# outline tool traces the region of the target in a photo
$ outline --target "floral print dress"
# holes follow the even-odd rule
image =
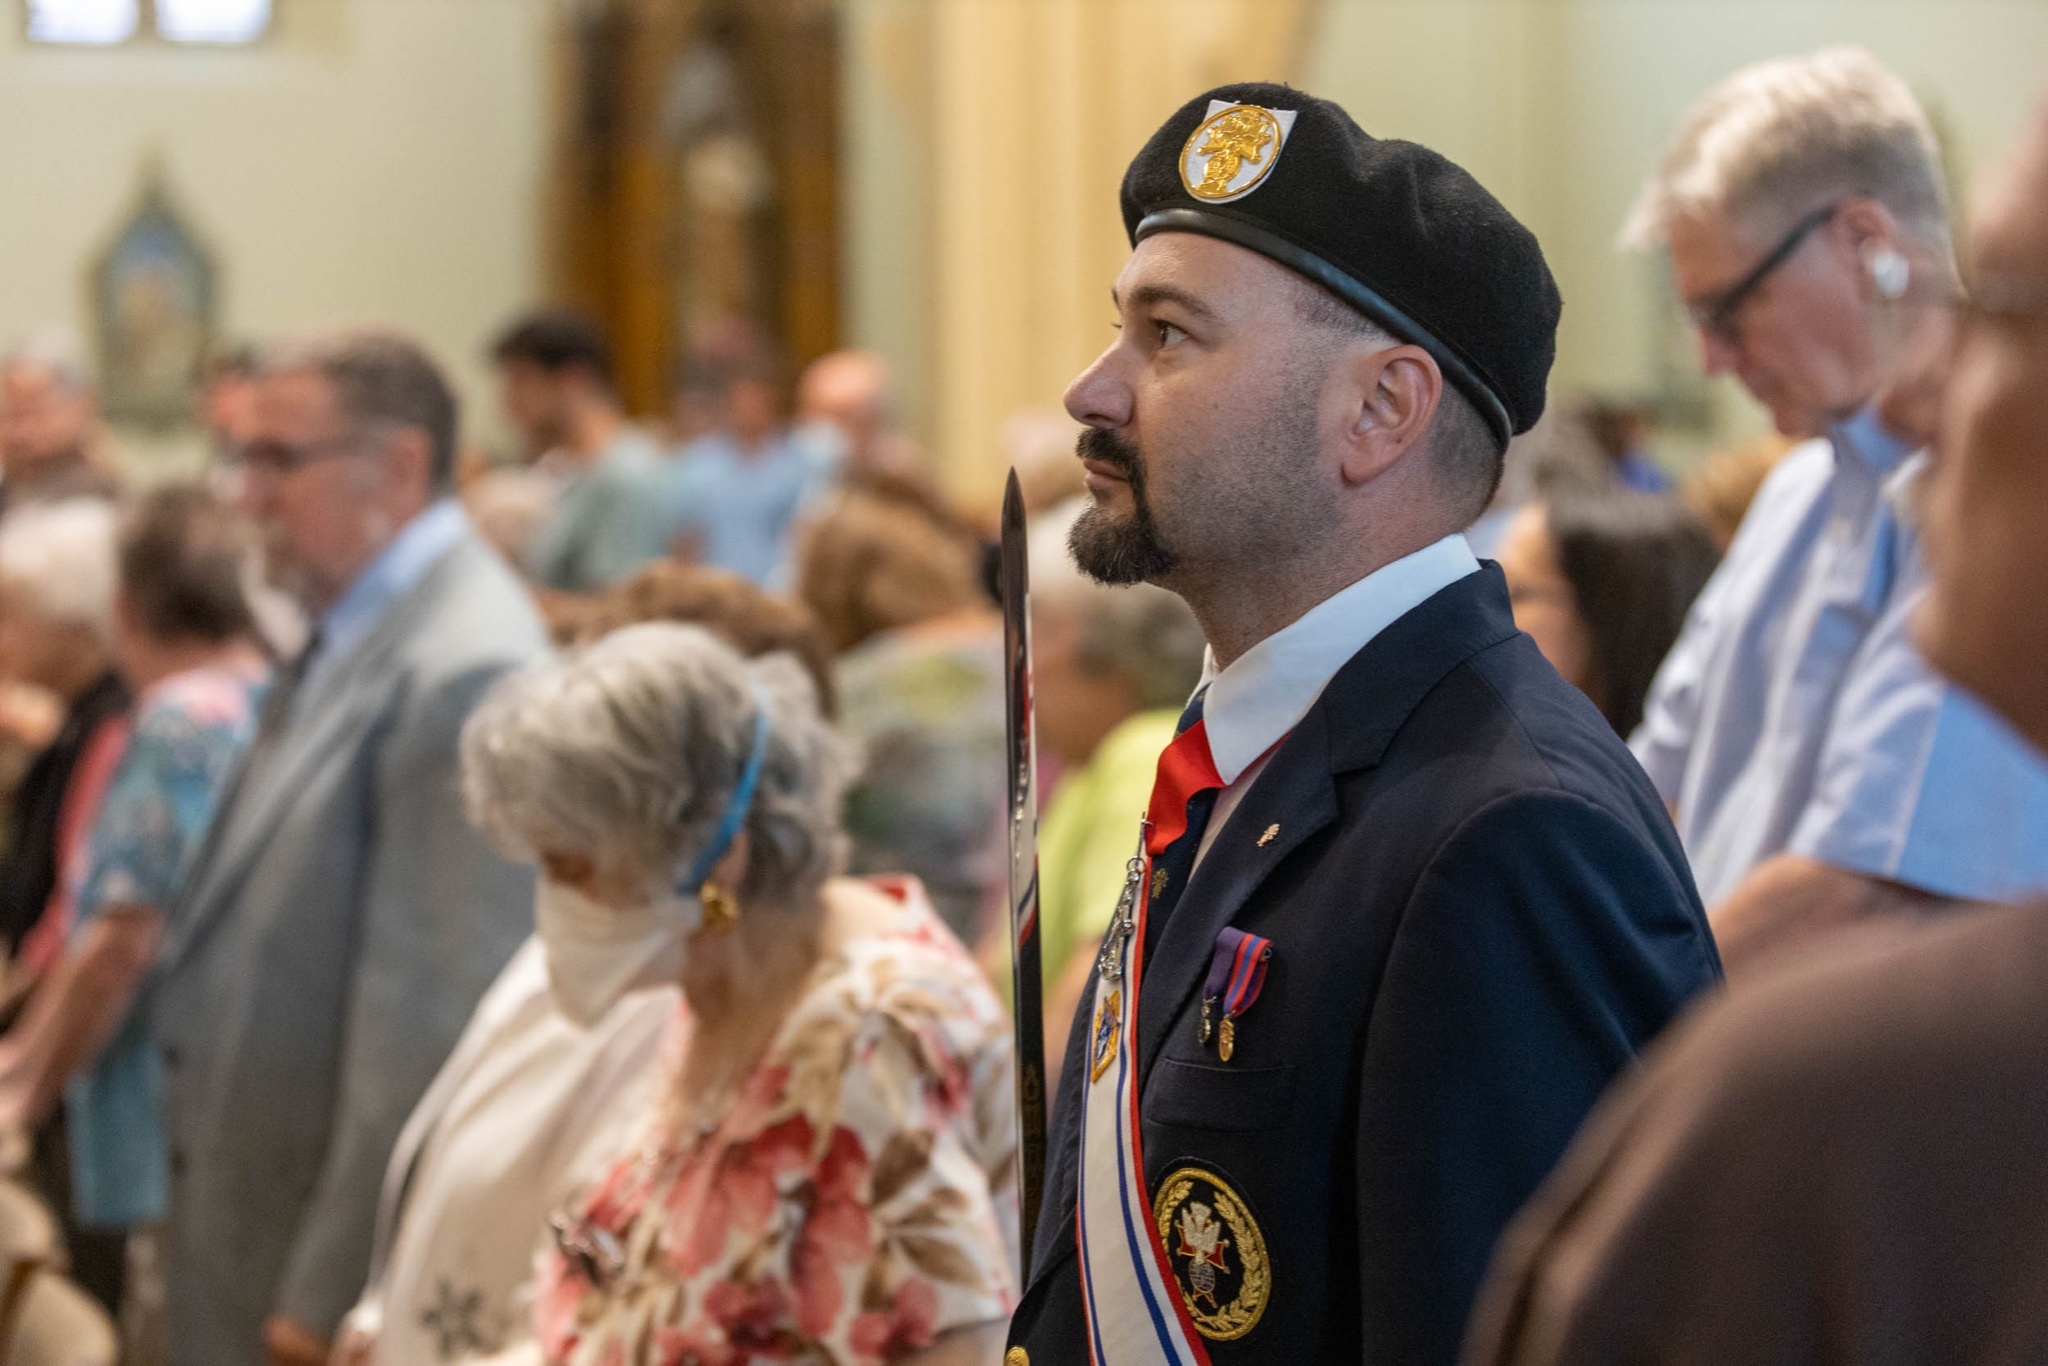
[[[557,1217],[555,1245],[542,1259],[536,1303],[537,1332],[547,1360],[560,1366],[734,1366],[754,1362],[884,1363],[921,1349],[951,1330],[1006,1317],[1015,1302],[1012,1060],[1006,1019],[981,971],[909,880],[876,880],[902,906],[898,924],[823,961],[756,1068],[711,1127],[684,1127],[667,1106],[650,1123],[637,1150],[616,1161],[589,1192]]]

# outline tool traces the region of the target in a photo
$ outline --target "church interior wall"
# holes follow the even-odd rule
[[[158,158],[177,209],[216,258],[223,334],[234,340],[344,322],[382,322],[417,332],[451,368],[466,400],[472,433],[495,440],[497,423],[484,344],[510,312],[533,301],[540,284],[538,193],[550,115],[546,82],[547,0],[279,0],[273,32],[248,49],[186,49],[149,41],[110,51],[29,45],[9,0],[0,30],[0,320],[0,339],[58,325],[89,343],[88,266],[135,205],[148,160]],[[194,435],[124,438],[145,466],[173,466],[196,453]]]
[[[1631,401],[1690,385],[1708,420],[1665,439],[1681,456],[1759,425],[1754,408],[1727,384],[1700,384],[1653,259],[1618,255],[1612,237],[1641,177],[1687,101],[1743,62],[1844,40],[1866,43],[1923,93],[1948,144],[1959,186],[1998,152],[2043,74],[2048,4],[2023,0],[840,0],[843,339],[882,350],[896,365],[905,422],[932,447],[957,493],[991,491],[1005,462],[999,434],[1013,412],[1056,407],[1063,384],[1109,337],[1108,286],[1126,251],[1114,198],[1128,155],[1190,88],[1278,74],[1347,105],[1370,131],[1422,140],[1467,165],[1542,236],[1567,298],[1557,371],[1559,387]],[[548,80],[557,0],[280,0],[276,31],[249,50],[184,50],[151,43],[110,51],[31,47],[16,22],[0,29],[0,272],[0,338],[57,324],[89,336],[86,269],[137,199],[146,162],[158,158],[178,206],[218,260],[224,335],[263,336],[344,320],[382,320],[419,331],[451,365],[486,444],[501,440],[482,346],[498,321],[543,290],[543,179],[555,111]],[[190,446],[135,439],[148,460],[174,463]]]
[[[962,493],[992,490],[1004,464],[998,433],[1016,409],[1057,405],[1062,384],[1109,339],[1108,287],[1126,252],[1114,191],[1127,157],[1187,92],[1216,81],[1281,76],[1346,105],[1370,132],[1422,141],[1466,165],[1540,234],[1567,299],[1555,380],[1558,389],[1641,402],[1677,385],[1704,420],[1663,434],[1662,449],[1680,460],[1762,426],[1761,414],[1727,382],[1703,383],[1654,258],[1619,254],[1613,239],[1637,187],[1686,105],[1722,76],[1750,61],[1838,42],[1862,42],[1906,76],[1929,106],[1950,153],[1958,187],[1999,152],[2048,70],[2048,4],[2027,0],[1337,0],[1297,5],[1237,0],[847,0],[846,240],[847,320],[852,339],[889,353],[903,377],[911,416]]]

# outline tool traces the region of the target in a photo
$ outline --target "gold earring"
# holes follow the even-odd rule
[[[730,892],[714,883],[708,881],[699,888],[699,896],[703,906],[705,927],[716,933],[727,933],[735,927],[741,914],[739,904]]]

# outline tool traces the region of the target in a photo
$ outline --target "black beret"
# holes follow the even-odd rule
[[[1189,101],[1155,133],[1128,168],[1120,191],[1123,220],[1133,245],[1156,232],[1185,231],[1217,237],[1266,255],[1320,285],[1404,341],[1421,346],[1437,360],[1446,380],[1466,395],[1502,442],[1533,425],[1542,413],[1562,301],[1535,237],[1465,170],[1420,144],[1368,136],[1340,106],[1280,84],[1246,83],[1219,87]]]

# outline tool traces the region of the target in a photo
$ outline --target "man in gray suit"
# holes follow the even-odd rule
[[[258,383],[242,468],[245,504],[269,536],[276,567],[314,622],[310,646],[281,671],[260,731],[171,922],[153,1007],[166,1070],[172,1189],[165,1261],[172,1359],[177,1366],[315,1366],[363,1280],[381,1174],[394,1138],[488,984],[532,925],[530,875],[497,857],[464,820],[457,787],[457,735],[472,707],[497,676],[546,650],[544,631],[521,584],[473,532],[450,494],[455,455],[456,401],[433,362],[408,340],[381,334],[347,334],[313,342],[272,359]]]

